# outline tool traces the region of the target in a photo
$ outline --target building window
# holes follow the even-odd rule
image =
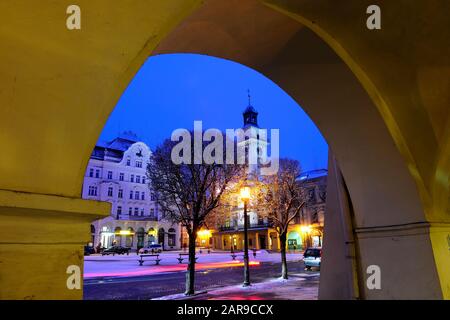
[[[136,215],[137,216],[139,212],[139,208],[135,207],[137,208],[134,208],[134,215]]]
[[[108,178],[110,180],[112,180],[113,176],[113,172],[112,171],[108,171],[107,179]]]
[[[141,195],[141,200],[145,200],[145,192],[142,192]]]
[[[156,197],[154,193],[151,193],[151,201],[156,201]]]
[[[132,201],[133,197],[133,192],[131,189],[129,199],[131,199]]]
[[[130,182],[134,182],[134,176],[132,173],[130,177]]]
[[[168,245],[171,246],[175,246],[176,237],[176,233],[175,229],[171,228],[168,231]]]
[[[122,214],[122,208],[123,207],[119,206],[117,208],[117,215],[120,216],[118,215]]]
[[[89,177],[93,177],[94,175],[94,169],[92,168],[90,168],[89,173]]]
[[[95,174],[95,178],[100,178],[100,171],[101,170],[97,169]]]
[[[135,200],[139,200],[139,191],[135,191]]]
[[[144,216],[144,209],[142,207],[141,212],[141,216]]]
[[[150,211],[150,216],[154,217],[155,216],[155,212],[154,208],[151,208]]]
[[[113,187],[108,187],[108,196],[111,197],[113,196]]]
[[[123,198],[123,189],[119,189],[118,192],[118,198]]]
[[[142,184],[145,184],[146,182],[146,180],[144,176],[142,178]]]
[[[97,187],[95,186],[89,186],[88,193],[89,196],[97,196]]]
[[[136,177],[136,183],[140,183],[140,177],[138,174]]]
[[[120,181],[124,181],[124,173],[120,173],[119,175],[119,179]]]
[[[128,166],[132,165],[131,164],[131,161],[128,157],[126,164]]]
[[[316,198],[315,189],[313,186],[312,188],[308,188],[307,191],[307,203],[310,204],[315,204],[316,202]]]
[[[129,207],[129,213],[128,211],[129,215],[132,215],[132,207]]]
[[[142,168],[142,161],[136,161],[135,165],[137,166],[135,167]]]

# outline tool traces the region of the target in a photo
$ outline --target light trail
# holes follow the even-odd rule
[[[149,275],[161,273],[176,272],[186,271],[187,267],[186,263],[181,265],[169,265],[165,266],[161,265],[149,265],[139,266],[135,267],[143,270],[121,271],[99,272],[92,272],[84,274],[84,279],[88,279],[106,277],[133,277]],[[204,270],[209,269],[226,268],[235,267],[243,267],[244,263],[240,261],[237,260],[233,261],[222,262],[202,263],[196,263],[196,271]],[[248,266],[257,266],[261,264],[260,261],[250,261]]]

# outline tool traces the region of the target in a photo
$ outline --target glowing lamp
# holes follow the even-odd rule
[[[311,226],[307,225],[309,226],[302,226],[300,227],[300,231],[303,233],[310,233],[311,231]]]
[[[240,191],[240,196],[243,201],[247,201],[249,200],[251,195],[250,191],[250,187],[246,186],[244,187],[242,187]]]
[[[209,230],[201,230],[197,232],[197,235],[200,237],[207,237],[211,236],[211,231]]]

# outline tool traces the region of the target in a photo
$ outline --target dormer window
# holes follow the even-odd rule
[[[128,157],[126,164],[128,166],[132,165],[131,164],[131,161]]]

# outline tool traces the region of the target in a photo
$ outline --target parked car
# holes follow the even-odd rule
[[[128,255],[131,249],[132,248],[128,248],[119,246],[113,246],[111,247],[106,249],[102,251],[102,255],[106,255],[113,254],[111,255],[120,254],[126,254]]]
[[[94,254],[95,252],[95,250],[93,246],[85,245],[84,248],[84,255],[87,256],[91,254]]]
[[[321,262],[322,248],[320,247],[312,247],[306,249],[303,255],[304,256],[303,260],[305,265],[306,270],[311,270],[312,267],[316,267],[320,269]]]
[[[139,249],[139,254],[156,253],[161,253],[163,249],[162,245],[160,244],[153,244],[146,247]]]

